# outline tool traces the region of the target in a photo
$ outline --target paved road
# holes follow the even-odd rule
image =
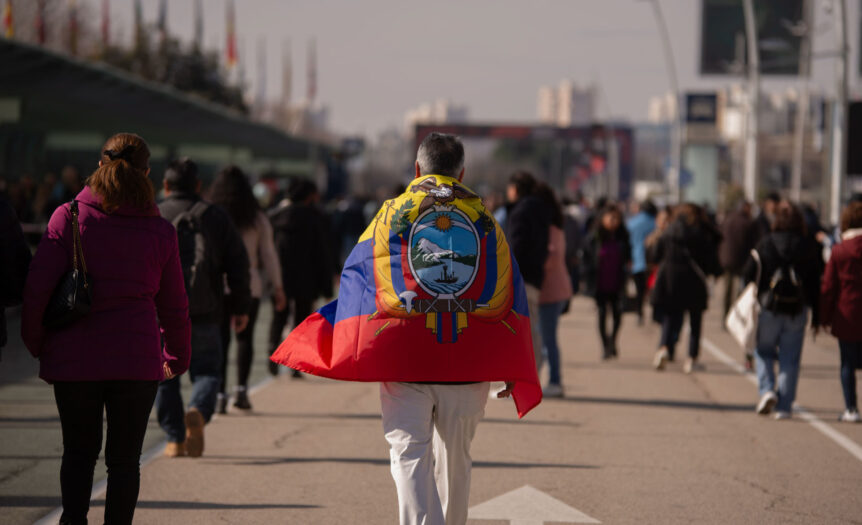
[[[659,331],[653,326],[638,328],[630,317],[625,318],[618,361],[601,362],[591,302],[579,298],[561,323],[566,398],[546,401],[520,422],[510,401],[490,401],[474,442],[472,508],[510,492],[535,498],[553,497],[542,508],[575,508],[601,523],[862,523],[862,498],[857,494],[862,478],[862,426],[836,423],[842,407],[836,342],[830,336],[806,341],[798,399],[809,415],[780,422],[754,415],[757,392],[749,378],[721,360],[741,357],[726,334],[721,331],[714,311],[705,319],[704,371],[685,376],[679,362],[660,374],[649,368]],[[397,501],[388,468],[388,452],[380,427],[378,385],[309,378],[298,382],[283,375],[253,394],[254,413],[223,416],[208,426],[204,458],[155,459],[144,468],[136,524],[255,523],[339,524],[395,523]],[[56,415],[50,416],[50,394],[46,386],[30,380],[0,387],[0,503],[5,523],[27,523],[49,511],[57,502],[56,472],[59,449]],[[100,524],[104,494],[97,494],[89,519]],[[150,428],[148,444],[162,438],[156,427]],[[507,522],[470,519],[470,525]],[[495,502],[489,505],[498,513],[510,512]],[[538,512],[522,523],[541,523]],[[489,516],[487,505],[473,513]]]

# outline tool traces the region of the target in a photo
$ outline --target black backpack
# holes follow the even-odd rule
[[[764,308],[775,313],[793,316],[798,315],[803,309],[805,305],[805,297],[802,283],[791,264],[787,262],[783,262],[772,274],[769,285],[762,304]]]
[[[213,270],[213,258],[207,237],[203,230],[202,217],[210,205],[203,201],[197,201],[193,206],[177,215],[172,222],[177,231],[180,260],[183,273],[186,292],[188,296],[190,317],[214,313],[218,300],[214,289]]]

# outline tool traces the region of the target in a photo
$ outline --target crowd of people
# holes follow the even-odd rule
[[[225,167],[207,189],[192,158],[177,159],[164,171],[161,202],[150,180],[149,149],[142,137],[120,133],[107,141],[99,154],[99,168],[84,181],[74,169],[64,170],[60,181],[18,182],[0,203],[2,255],[2,308],[22,303],[23,342],[40,362],[40,376],[53,385],[64,438],[61,478],[64,523],[86,523],[94,466],[102,446],[102,413],[107,412],[106,456],[109,489],[105,509],[106,523],[131,523],[140,482],[139,461],[147,421],[153,405],[168,442],[165,455],[200,457],[204,451],[204,427],[217,412],[252,409],[247,385],[255,352],[253,334],[262,302],[271,298],[273,309],[266,349],[272,356],[284,341],[290,318],[294,327],[316,314],[320,331],[328,309],[312,314],[316,299],[331,296],[346,248],[369,240],[355,224],[369,222],[368,213],[351,203],[331,220],[322,209],[316,184],[296,178],[271,210],[260,205],[249,176],[236,166]],[[813,210],[769,194],[754,216],[752,203],[742,202],[719,219],[692,202],[658,208],[651,200],[635,203],[559,199],[554,189],[529,172],[517,171],[507,179],[506,203],[493,210],[469,203],[480,198],[464,185],[464,147],[455,137],[432,133],[418,150],[415,181],[373,217],[401,236],[397,226],[428,212],[425,204],[408,199],[396,217],[393,202],[424,191],[441,217],[435,224],[442,235],[452,229],[453,214],[479,213],[477,235],[491,235],[499,224],[499,254],[510,253],[519,278],[500,293],[511,294],[515,319],[528,318],[532,343],[523,345],[536,377],[547,367],[544,397],[565,396],[558,329],[573,296],[579,292],[594,299],[602,360],[618,359],[624,313],[631,312],[642,326],[650,319],[661,327],[652,364],[658,372],[669,368],[688,319],[688,353],[682,368],[686,374],[704,370],[699,351],[703,320],[715,279],[724,278],[723,308],[726,315],[744,285],[756,284],[759,307],[755,343],[743,353],[746,366],[757,375],[759,389],[756,413],[782,419],[792,416],[805,333],[828,329],[838,340],[845,407],[841,421],[860,422],[854,374],[862,359],[862,196],[852,198],[835,233],[821,226]],[[505,380],[505,389],[490,396],[524,398],[523,376],[490,378],[486,369],[472,377],[404,379],[407,383],[383,382],[381,397],[403,523],[424,512],[463,517],[469,488],[469,444],[488,397],[487,380]],[[441,481],[436,470],[420,483],[401,464],[411,453],[403,410],[427,405],[436,433],[458,439],[463,449],[435,442],[420,454],[446,454],[458,471]],[[454,343],[441,334],[447,315],[454,340],[466,326],[466,311],[428,299],[408,291],[397,294],[395,311],[411,318],[416,303],[430,301],[438,343]],[[19,222],[48,221],[32,259]],[[413,491],[435,491],[434,484],[449,491],[437,495],[438,510],[424,508]],[[236,374],[234,390],[227,389],[227,347],[236,339]],[[470,408],[470,428],[448,429],[445,417],[458,417],[460,403]],[[59,305],[75,315],[59,325],[46,318]],[[192,384],[191,398],[184,404],[179,377],[187,372]],[[519,334],[515,320],[502,318],[501,334]],[[447,286],[459,279],[443,271],[436,283]],[[70,280],[84,286],[70,291],[56,284]],[[484,259],[452,252],[464,264]],[[366,267],[352,255],[345,267]],[[271,360],[268,371],[277,376],[280,365]],[[368,268],[360,272],[366,281],[376,273]],[[5,342],[5,322],[1,323],[0,348]],[[362,312],[370,323],[378,311]],[[441,264],[439,252],[427,264]],[[481,274],[498,271],[495,262]],[[421,332],[433,325],[422,318]],[[489,307],[474,300],[470,308]]]

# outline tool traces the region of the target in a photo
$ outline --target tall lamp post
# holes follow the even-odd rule
[[[672,175],[670,180],[671,192],[671,198],[677,202],[682,202],[683,194],[681,181],[682,169],[682,152],[683,146],[681,94],[679,87],[674,57],[668,29],[659,0],[645,0],[652,5],[662,43],[670,86],[675,102],[675,117],[672,125],[670,160]]]
[[[756,23],[754,13],[753,0],[743,0],[748,64],[748,110],[745,141],[744,174],[744,191],[746,200],[750,202],[756,202],[757,196],[757,147],[758,119],[760,82],[759,81],[759,55]]]
[[[846,11],[846,0],[833,0],[833,14],[835,21],[835,30],[837,42],[839,49],[839,57],[836,63],[836,99],[833,105],[832,128],[832,145],[830,203],[830,221],[833,225],[838,224],[841,211],[845,173],[846,125],[846,113],[848,93],[848,56]]]

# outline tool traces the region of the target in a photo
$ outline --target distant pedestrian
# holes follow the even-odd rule
[[[273,238],[273,230],[267,217],[260,208],[247,175],[235,166],[229,166],[219,173],[212,185],[210,195],[212,202],[227,211],[243,240],[250,264],[250,279],[251,301],[248,313],[249,320],[244,330],[236,332],[237,352],[236,356],[237,378],[233,406],[242,410],[252,409],[248,396],[247,388],[253,357],[254,331],[264,287],[262,267],[271,286],[274,311],[279,312],[285,309],[286,301],[282,281],[281,269]],[[217,400],[216,409],[218,413],[226,413],[227,360],[231,333],[230,314],[225,313],[221,323],[221,333],[223,352],[221,386]]]
[[[738,285],[743,269],[751,251],[755,246],[760,236],[759,226],[751,216],[751,205],[744,201],[726,216],[721,226],[722,238],[719,248],[719,259],[724,271],[724,281],[725,287],[723,301],[723,318],[726,318],[733,302],[739,294],[741,289]],[[753,354],[746,352],[744,357],[746,369],[751,370],[753,366]]]
[[[631,275],[636,288],[636,310],[639,326],[644,324],[643,306],[647,288],[648,269],[646,260],[645,245],[646,239],[655,230],[655,218],[657,214],[657,208],[650,200],[646,200],[638,206],[635,214],[626,221],[626,227],[629,233],[631,245]]]
[[[329,297],[333,295],[333,280],[336,274],[331,231],[327,218],[319,207],[319,192],[314,182],[303,177],[291,182],[287,192],[287,200],[271,211],[269,217],[273,228],[275,245],[280,264],[280,271],[286,298],[286,307],[281,309],[275,308],[269,331],[269,354],[271,355],[284,339],[283,333],[292,311],[294,328],[303,322],[313,311],[313,304],[320,296]],[[272,375],[278,374],[278,365],[270,360],[268,369]],[[296,378],[301,377],[301,372],[293,370],[292,375]]]
[[[631,265],[631,247],[628,232],[624,226],[622,213],[615,204],[608,204],[597,213],[597,218],[594,222],[593,229],[588,235],[583,244],[582,267],[588,295],[593,297],[597,306],[598,318],[598,328],[603,350],[602,359],[610,359],[618,356],[617,340],[622,318],[622,295]],[[607,316],[609,309],[612,317],[612,330],[607,332]]]
[[[16,306],[22,303],[23,299],[24,285],[31,258],[31,254],[14,209],[4,200],[0,198],[0,352],[7,344],[7,331],[5,313],[6,308]]]
[[[537,370],[541,370],[543,360],[541,332],[540,295],[544,279],[544,267],[548,252],[548,239],[551,221],[551,211],[536,194],[537,182],[533,175],[524,171],[518,171],[510,176],[507,188],[507,198],[510,204],[506,217],[506,236],[525,283],[531,323],[531,330]]]
[[[343,271],[338,300],[323,307],[290,334],[272,358],[283,364],[326,377],[357,381],[379,381],[383,429],[389,446],[390,469],[397,490],[399,522],[403,525],[437,524],[464,525],[467,520],[472,467],[470,447],[486,406],[491,381],[507,382],[497,397],[513,397],[520,416],[541,402],[541,390],[534,363],[524,289],[503,232],[476,194],[463,183],[464,148],[457,137],[432,132],[422,143],[417,154],[416,177],[403,194],[385,203],[352,252]]]
[[[821,322],[824,327],[831,327],[831,333],[838,338],[841,358],[841,381],[846,409],[839,419],[846,422],[860,422],[856,390],[856,370],[862,367],[862,202],[853,202],[845,208],[841,217],[841,242],[833,247],[831,257],[826,266],[821,287]]]
[[[758,233],[758,240],[762,237],[769,235],[771,233],[773,225],[775,219],[776,209],[781,200],[780,194],[774,192],[770,192],[761,203],[760,207],[760,211],[758,215],[755,219]]]
[[[797,207],[783,200],[776,208],[773,231],[759,241],[756,249],[760,262],[759,294],[761,309],[758,324],[755,363],[760,395],[756,410],[758,414],[765,415],[775,410],[775,419],[785,419],[791,417],[793,403],[795,399],[804,337],[810,311],[812,328],[817,332],[819,325],[819,296],[823,264],[820,252],[806,234],[803,216]],[[757,262],[750,257],[743,272],[746,283],[754,281],[758,273]],[[779,369],[777,385],[774,368],[777,360]]]
[[[560,316],[567,302],[571,299],[573,292],[566,262],[566,241],[564,231],[564,216],[562,208],[553,190],[547,184],[539,183],[536,194],[542,200],[551,212],[551,222],[549,232],[548,254],[544,267],[543,283],[540,294],[540,320],[542,332],[542,340],[549,367],[549,381],[542,393],[546,397],[563,397],[564,392],[561,381],[561,361],[557,335]]]
[[[668,362],[674,361],[676,345],[681,334],[685,314],[687,313],[690,327],[688,355],[683,369],[686,374],[703,367],[698,361],[703,312],[707,309],[708,297],[708,277],[721,275],[721,270],[717,252],[720,235],[701,208],[695,204],[684,203],[674,209],[669,225],[653,248],[650,258],[659,265],[650,301],[655,309],[661,312],[662,334],[653,364],[657,370],[663,370]]]
[[[131,524],[139,492],[141,451],[159,380],[176,376],[188,370],[190,354],[190,326],[176,234],[170,223],[160,217],[149,176],[149,150],[145,141],[136,135],[123,133],[111,137],[102,148],[98,167],[72,202],[62,205],[53,214],[34,257],[26,284],[22,317],[22,336],[30,352],[40,360],[40,377],[53,385],[62,430],[63,456],[60,472],[63,511],[59,523],[87,523],[95,465],[102,447],[103,417],[107,420],[105,459],[108,474],[104,518],[106,524]],[[87,315],[62,328],[47,331],[43,326],[44,312],[61,277],[72,268],[75,214],[84,258],[77,262],[85,269],[91,289],[92,307]]]
[[[162,215],[174,225],[179,243],[180,259],[189,301],[192,352],[189,373],[193,385],[188,411],[184,410],[179,378],[168,379],[159,385],[156,406],[160,427],[167,433],[168,444],[164,453],[170,457],[185,456],[200,457],[204,449],[204,426],[213,415],[221,383],[225,349],[222,344],[220,323],[225,315],[230,316],[232,329],[241,334],[248,324],[251,297],[249,261],[242,238],[225,210],[200,199],[201,184],[196,164],[188,158],[170,162],[164,177],[165,200],[158,206]],[[229,302],[224,300],[225,281],[231,293]]]

